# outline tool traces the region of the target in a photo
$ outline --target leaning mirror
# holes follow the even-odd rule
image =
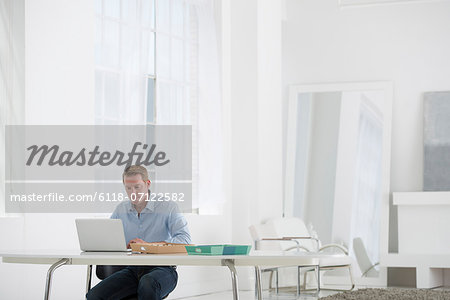
[[[371,285],[386,285],[386,269],[376,264],[380,259],[380,255],[388,253],[389,193],[391,121],[392,93],[392,84],[388,82],[365,82],[357,83],[299,85],[290,87],[288,104],[284,211],[284,216],[301,218],[307,224],[311,224],[323,244],[335,243],[346,246],[354,259],[353,270],[356,284]]]

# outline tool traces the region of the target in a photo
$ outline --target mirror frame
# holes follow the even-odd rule
[[[380,213],[380,247],[379,252],[380,258],[388,253],[389,233],[390,178],[391,144],[392,105],[393,97],[393,83],[388,81],[372,81],[370,82],[323,83],[309,84],[301,84],[289,86],[288,112],[287,121],[285,179],[283,209],[283,216],[288,217],[292,217],[293,209],[288,209],[289,207],[293,208],[294,200],[295,170],[295,165],[287,162],[296,162],[297,128],[298,95],[305,93],[334,92],[367,91],[384,91],[385,95],[384,100],[384,115],[383,124],[384,128],[383,132],[382,159],[383,163],[382,168],[382,178],[381,187],[382,191]],[[387,286],[387,266],[380,266],[379,277],[375,278],[371,277],[364,277],[354,278],[356,284],[374,286]]]

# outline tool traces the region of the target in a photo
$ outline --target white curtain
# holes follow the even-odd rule
[[[379,262],[379,231],[381,196],[382,147],[382,116],[373,104],[361,93],[362,102],[360,108],[359,127],[356,160],[356,172],[355,176],[356,180],[353,193],[352,214],[352,221],[351,240],[356,237],[360,237],[363,241],[370,259],[374,263]]]
[[[145,100],[146,90],[146,83],[143,74],[148,74],[148,65],[149,55],[143,55],[142,53],[150,47],[149,34],[144,34],[134,28],[138,28],[138,24],[133,24],[130,26],[125,26],[122,28],[123,36],[123,46],[121,56],[123,74],[123,78],[127,78],[122,82],[122,110],[124,114],[123,116],[127,124],[144,124],[146,121],[146,104]],[[142,34],[143,38],[138,37]]]
[[[145,34],[142,29],[141,18],[137,18],[139,11],[133,1],[123,1],[122,13],[120,7],[119,2],[102,2],[106,6],[101,10],[101,1],[97,1],[100,6],[96,8],[96,25],[95,48],[96,72],[95,82],[96,86],[96,110],[97,124],[145,124],[145,80],[144,75],[148,73],[148,53],[150,33]],[[119,19],[121,14],[123,18]]]
[[[187,91],[180,91],[180,86],[176,84],[166,83],[163,78],[165,71],[161,69],[168,58],[162,58],[162,62],[157,64],[158,81],[157,112],[157,124],[192,124],[193,134],[193,208],[198,209],[200,214],[217,214],[221,213],[224,200],[223,183],[223,150],[221,84],[217,29],[214,7],[214,1],[208,0],[185,0],[183,4],[187,5],[189,20],[185,23],[189,31],[188,38],[189,42],[186,44],[184,70],[179,70],[188,76],[189,87]],[[166,42],[164,35],[158,35],[157,40],[157,56],[159,61],[164,53],[163,49]],[[176,66],[173,54],[168,65]],[[175,53],[179,49],[174,49],[172,40],[172,48],[170,52]],[[189,100],[189,105],[184,101]]]
[[[4,198],[5,192],[4,188],[5,178],[5,125],[12,125],[23,124],[25,112],[24,107],[25,102],[24,95],[25,86],[24,73],[25,69],[24,64],[25,60],[24,49],[25,51],[24,43],[25,39],[24,28],[25,23],[24,4],[24,0],[0,0],[0,215],[4,213]]]
[[[214,10],[214,1],[206,0],[188,0],[194,9],[198,19],[198,96],[197,128],[198,166],[198,204],[201,214],[217,214],[221,212],[221,207],[224,202],[223,179],[223,146],[222,123],[222,101],[221,96],[220,73],[217,27]]]

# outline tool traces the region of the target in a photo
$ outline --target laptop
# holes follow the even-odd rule
[[[91,219],[75,219],[80,247],[82,251],[120,252],[131,251],[131,249],[126,249],[126,243],[122,221],[119,219],[108,219],[95,218]]]

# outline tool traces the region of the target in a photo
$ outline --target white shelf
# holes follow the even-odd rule
[[[450,192],[394,192],[393,195],[393,204],[396,205],[450,205]]]
[[[382,255],[380,263],[382,266],[391,267],[418,267],[441,268],[450,268],[450,254],[442,254],[438,255],[426,254],[405,254],[391,253],[386,255]]]

